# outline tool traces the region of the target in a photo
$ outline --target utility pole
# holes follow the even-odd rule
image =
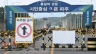
[[[91,4],[92,4],[92,0],[91,0]]]
[[[5,0],[4,1],[4,32],[6,29],[6,13],[5,8],[6,10],[6,5]]]
[[[8,4],[8,0],[7,1],[7,6]]]

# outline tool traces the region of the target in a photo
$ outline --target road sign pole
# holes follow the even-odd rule
[[[33,39],[33,46],[35,49],[35,36],[33,35],[34,36]],[[34,24],[34,18],[33,21],[33,29],[35,25]],[[34,28],[33,31],[34,33]]]
[[[34,49],[35,47],[35,37],[34,35],[33,44]]]

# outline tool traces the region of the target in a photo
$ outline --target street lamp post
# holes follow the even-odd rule
[[[4,9],[4,30],[6,30],[6,21],[5,23],[6,20],[6,16],[5,18],[6,14],[6,10],[5,9],[6,9],[6,5],[5,0],[4,1],[4,7],[5,5]],[[8,4],[8,0],[7,0],[7,4]]]
[[[8,0],[7,1],[7,6],[8,4]]]

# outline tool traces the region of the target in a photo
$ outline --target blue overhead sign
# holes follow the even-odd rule
[[[60,1],[56,2],[49,2],[51,1],[43,2],[40,1],[36,2],[32,4],[25,6],[5,6],[10,8],[15,12],[82,12],[87,11],[85,10],[89,8],[93,6],[91,5],[71,5]]]
[[[6,13],[8,14],[7,17],[7,23],[6,27],[7,25],[7,30],[11,30],[14,29],[14,23],[15,25],[14,21],[15,23],[14,13],[17,13],[20,12],[18,13],[23,12],[35,12],[33,13],[38,12],[83,12],[84,18],[84,25],[88,25],[86,24],[91,25],[92,25],[92,17],[93,5],[71,5],[67,3],[60,1],[55,0],[57,1],[54,0],[48,0],[46,1],[40,1],[33,3],[29,5],[21,6],[6,6]],[[11,11],[12,16],[10,18],[10,14],[9,14]]]

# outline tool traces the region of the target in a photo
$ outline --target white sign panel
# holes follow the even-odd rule
[[[53,43],[56,44],[75,44],[75,31],[53,31]]]
[[[33,43],[33,18],[16,18],[15,32],[15,43]]]

